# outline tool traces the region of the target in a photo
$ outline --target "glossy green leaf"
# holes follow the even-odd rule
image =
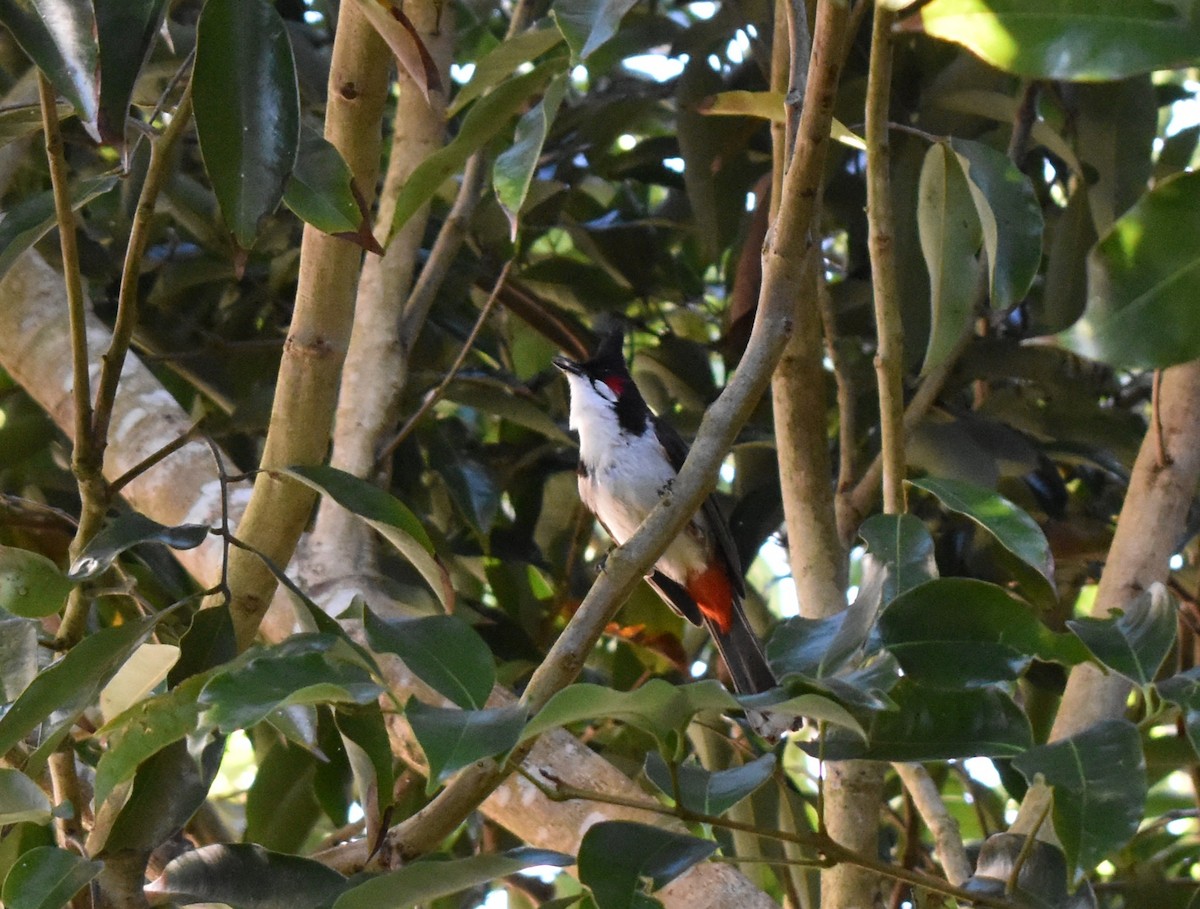
[[[197,699],[207,679],[204,675],[191,677],[172,690],[137,703],[108,723],[100,732],[107,738],[107,746],[101,754],[97,767],[94,787],[96,805],[102,804],[117,785],[132,778],[138,766],[145,760],[166,746],[196,731],[200,709]]]
[[[1086,897],[1092,895],[1080,887],[1073,898],[1068,889],[1073,877],[1067,873],[1065,854],[1058,846],[1037,839],[1031,844],[1026,836],[1012,833],[997,833],[989,836],[980,849],[975,873],[965,885],[973,893],[984,894],[1022,906],[1053,907],[1075,907],[1079,909],[1096,905],[1094,897],[1089,901]],[[1012,881],[1014,869],[1017,880]]]
[[[373,789],[380,816],[394,801],[395,761],[384,716],[378,702],[354,707],[342,705],[334,713],[334,719],[347,751],[351,766],[359,785],[359,798],[365,806],[366,800]],[[354,748],[361,754],[362,761],[355,755]]]
[[[6,106],[0,113],[0,147],[17,140],[39,134],[43,124],[40,104],[31,104]],[[73,115],[73,107],[59,101],[57,105],[57,113],[60,119],[66,119]]]
[[[739,695],[737,699],[747,711],[768,714],[764,721],[772,728],[778,725],[777,717],[803,718],[811,723],[826,723],[844,727],[852,731],[865,741],[866,733],[860,722],[843,703],[835,698],[828,688],[812,683],[809,690],[793,693],[783,689],[749,695]]]
[[[30,732],[57,711],[64,715],[56,723],[69,725],[83,709],[94,701],[100,690],[150,632],[160,616],[154,616],[118,626],[102,629],[86,636],[59,660],[42,670],[0,719],[0,753],[6,753]]]
[[[859,535],[867,545],[860,589],[865,590],[878,586],[880,603],[886,605],[903,593],[937,576],[937,570],[933,540],[922,521],[911,514],[896,515],[875,515],[867,519],[859,529]]]
[[[921,248],[929,274],[932,311],[932,323],[922,371],[927,372],[945,361],[973,323],[977,278],[976,256],[982,243],[982,229],[970,187],[957,157],[945,143],[933,143],[927,151],[921,171],[918,195],[917,221]]]
[[[406,505],[377,486],[336,468],[324,466],[301,466],[285,472],[319,492],[330,497],[338,504],[362,518],[394,546],[422,575],[433,591],[447,608],[453,603],[453,593],[447,572],[437,557],[431,540],[418,518]]]
[[[982,230],[984,247],[987,253],[991,307],[1001,310],[1015,306],[1023,300],[1039,270],[1042,254],[1043,219],[1040,206],[1031,182],[1006,155],[985,144],[970,140],[952,138],[947,141],[966,176]]]
[[[956,480],[928,477],[907,482],[936,496],[946,508],[968,517],[989,533],[1007,550],[1024,563],[1032,567],[1042,579],[1038,582],[1053,589],[1053,557],[1044,533],[1029,515],[998,493]]]
[[[1194,65],[1200,60],[1200,24],[1187,16],[1186,7],[1154,0],[1065,0],[1033,6],[1025,0],[935,0],[922,6],[919,14],[905,20],[901,27],[960,44],[995,67],[1031,79],[1074,81],[1105,81],[1152,70]]]
[[[738,710],[740,704],[717,682],[712,680],[677,687],[662,679],[653,679],[634,691],[620,691],[585,682],[571,685],[555,694],[530,721],[522,734],[522,739],[527,740],[549,729],[577,722],[602,718],[622,720],[663,740],[672,733],[683,729],[700,710]]]
[[[1159,669],[1175,642],[1179,610],[1176,600],[1161,583],[1154,583],[1125,607],[1107,618],[1082,617],[1068,621],[1067,625],[1100,662],[1138,685],[1146,685],[1153,681]]]
[[[678,764],[672,770],[657,751],[652,751],[646,757],[644,768],[647,777],[666,795],[674,799],[687,810],[695,813],[712,816],[720,815],[751,794],[771,778],[777,762],[774,754],[768,753],[739,766],[717,771],[708,771],[697,763],[690,761]]]
[[[6,210],[0,223],[0,276],[5,275],[20,256],[57,225],[52,192],[47,191],[23,199]],[[117,182],[117,177],[109,175],[78,181],[71,190],[71,205],[73,210],[78,210],[92,200],[113,188]]]
[[[459,377],[450,384],[445,393],[445,399],[480,410],[539,433],[554,441],[565,445],[572,444],[572,439],[539,402],[523,396],[520,389],[488,377],[481,376]]]
[[[398,655],[420,679],[464,709],[479,709],[484,707],[495,683],[495,663],[491,651],[471,626],[457,616],[442,615],[399,621],[384,621],[364,605],[363,614],[364,630],[372,650]]]
[[[566,74],[560,74],[551,81],[542,99],[519,118],[513,143],[498,156],[493,167],[493,184],[498,200],[510,222],[510,237],[515,242],[519,228],[519,216],[527,196],[551,125],[565,96],[568,82]]]
[[[224,220],[240,248],[252,248],[262,219],[276,210],[296,161],[300,127],[298,90],[290,40],[281,17],[268,0],[206,0],[197,28],[197,47],[193,74],[195,123],[205,167],[217,197]]]
[[[1033,308],[1035,323],[1032,330],[1039,334],[1060,332],[1074,324],[1084,312],[1087,298],[1087,255],[1098,238],[1094,229],[1088,188],[1080,184],[1071,195],[1065,208],[1054,223],[1047,255],[1047,260],[1041,306]]]
[[[172,527],[160,524],[137,512],[131,512],[122,515],[109,522],[92,538],[72,564],[66,577],[72,581],[88,580],[97,576],[109,568],[121,553],[137,545],[150,542],[159,543],[175,549],[187,550],[199,546],[209,535],[209,526],[201,524],[185,524]]]
[[[301,219],[324,232],[356,243],[364,248],[381,255],[384,251],[374,236],[363,198],[354,183],[351,171],[338,150],[313,129],[303,127],[294,168],[287,182],[283,197],[283,203]]]
[[[99,90],[97,83],[98,57],[95,33],[96,22],[91,3],[74,2],[70,0],[0,0],[0,23],[10,31],[21,48],[46,76],[54,87],[75,109],[80,119],[93,137],[99,139],[96,127]]]
[[[574,61],[583,61],[595,50],[614,36],[623,17],[635,4],[636,0],[555,0],[551,8],[551,16],[570,48]]]
[[[168,686],[174,688],[190,677],[207,671],[231,660],[238,654],[228,605],[222,604],[197,611],[180,642],[180,658],[168,675]]]
[[[942,578],[928,582],[901,595],[879,617],[879,631],[885,647],[897,658],[906,676],[931,687],[950,689],[976,688],[1017,679],[1034,658],[1071,664],[1087,659],[1087,653],[1071,635],[1053,633],[1036,618],[1030,607],[996,585],[969,578]]]
[[[1161,697],[1168,702],[1178,705],[1182,709],[1185,730],[1193,748],[1200,753],[1200,667],[1193,668],[1158,682],[1155,687]]]
[[[388,45],[400,65],[429,101],[431,92],[442,91],[442,81],[437,65],[417,30],[405,12],[402,0],[356,0],[358,8]]]
[[[431,707],[414,698],[407,702],[405,713],[430,766],[429,780],[431,789],[458,770],[480,759],[506,753],[517,744],[526,718],[524,708],[518,705],[476,710]]]
[[[468,111],[454,139],[441,149],[430,155],[415,169],[397,195],[392,230],[393,236],[423,204],[429,201],[445,181],[462,168],[469,157],[489,141],[506,126],[510,119],[521,110],[531,97],[542,91],[551,79],[565,68],[565,60],[548,60],[529,72],[509,78],[474,103]]]
[[[163,21],[167,5],[166,0],[94,0],[100,67],[98,129],[104,141],[119,146],[124,146],[126,121],[135,84],[144,63],[149,55]]]
[[[321,812],[314,790],[314,779],[318,761],[312,752],[287,741],[277,741],[259,757],[253,781],[246,794],[244,839],[269,849],[287,853],[300,852]]]
[[[318,909],[331,903],[346,888],[346,878],[321,863],[295,855],[273,852],[254,843],[208,845],[185,853],[169,862],[158,878],[144,888],[153,904],[222,903],[242,909]]]
[[[9,871],[0,894],[7,909],[58,909],[63,906],[98,874],[104,865],[100,862],[87,860],[74,853],[52,846],[42,846],[30,850],[21,855]]]
[[[660,888],[717,850],[716,842],[629,821],[602,821],[589,827],[580,845],[578,863],[580,881],[590,888],[599,909],[631,909],[653,905],[644,898],[643,879],[649,879],[652,889]]]
[[[34,620],[0,615],[0,704],[9,704],[24,691],[36,676],[38,669],[37,663],[38,651],[37,634],[41,627],[40,623]]]
[[[556,27],[529,29],[507,38],[476,61],[470,81],[460,89],[447,110],[447,117],[454,117],[468,104],[495,88],[500,83],[510,78],[522,65],[529,63],[563,42],[563,35]]]
[[[835,728],[828,731],[821,751],[817,743],[808,743],[801,746],[810,754],[822,753],[827,760],[859,758],[892,761],[924,761],[947,760],[978,756],[1013,757],[1032,747],[1032,733],[1028,719],[1008,694],[996,688],[983,688],[957,691],[928,688],[905,677],[888,693],[898,709],[874,713],[867,727],[868,745],[850,731]]]
[[[240,728],[249,728],[279,707],[297,704],[341,703],[364,704],[374,700],[381,690],[359,663],[350,648],[340,640],[322,635],[297,635],[278,645],[260,648],[250,653],[245,661],[210,678],[199,695],[199,704],[208,707],[203,721],[226,732]]]
[[[1035,748],[1015,758],[1013,764],[1031,784],[1039,774],[1054,790],[1053,826],[1064,848],[1069,866],[1082,871],[1090,871],[1098,862],[1124,845],[1136,833],[1144,811],[1147,792],[1146,765],[1137,728],[1127,720],[1109,720],[1097,724],[1071,738]]]
[[[49,800],[37,784],[25,774],[15,769],[0,768],[0,826],[27,822],[43,824],[50,822],[52,807]]]
[[[366,880],[343,893],[333,905],[333,909],[404,909],[419,904],[425,904],[442,897],[540,865],[567,867],[575,860],[570,856],[548,850],[523,847],[496,854],[482,854],[459,859],[430,858],[409,864],[395,871]]]
[[[1087,357],[1121,367],[1163,368],[1200,357],[1200,319],[1195,318],[1194,286],[1200,273],[1200,247],[1193,241],[1200,231],[1200,171],[1176,175],[1159,183],[1102,236],[1088,257],[1088,303],[1083,317],[1061,338],[1065,344]]]
[[[70,580],[64,577],[55,564],[44,556],[27,550],[6,546],[0,546],[0,608],[14,615],[29,618],[40,618],[57,613],[62,607],[73,585]]]

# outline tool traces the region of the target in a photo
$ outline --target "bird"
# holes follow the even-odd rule
[[[569,425],[579,436],[578,488],[582,500],[617,546],[627,542],[674,481],[688,453],[688,445],[670,425],[651,411],[630,374],[623,352],[624,332],[618,327],[604,335],[592,358],[580,362],[561,355],[551,361],[568,379],[570,396]],[[706,626],[723,658],[737,693],[756,694],[776,687],[777,682],[742,606],[746,588],[731,531],[714,498],[709,496],[681,534],[670,543],[645,579],[666,603],[691,623]]]

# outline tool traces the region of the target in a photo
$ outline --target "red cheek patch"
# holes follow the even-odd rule
[[[612,375],[604,378],[603,381],[618,397],[622,395],[626,387],[626,381],[622,376]]]
[[[685,586],[688,592],[696,602],[702,614],[715,623],[722,633],[728,633],[732,627],[733,591],[730,581],[726,574],[720,567],[713,565],[700,572],[690,575]]]

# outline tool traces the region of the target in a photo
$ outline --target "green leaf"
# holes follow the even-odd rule
[[[968,517],[989,533],[1011,554],[1037,571],[1035,583],[1053,597],[1053,557],[1044,533],[1030,516],[1007,499],[997,493],[961,481],[942,478],[928,477],[907,482],[936,496],[946,508]]]
[[[375,700],[381,690],[359,663],[356,654],[343,642],[328,635],[295,635],[279,645],[258,648],[248,653],[245,661],[210,678],[199,695],[199,703],[209,708],[204,715],[204,722],[216,726],[225,732],[252,726],[278,708],[295,704],[349,703],[364,704]]]
[[[1178,705],[1182,711],[1187,735],[1195,751],[1200,752],[1200,667],[1193,668],[1158,682],[1155,687],[1161,697],[1168,702]]]
[[[529,98],[540,92],[553,77],[565,69],[565,60],[557,59],[544,62],[527,73],[509,78],[471,106],[453,140],[429,156],[415,169],[397,195],[391,235],[396,234],[412,215],[429,201],[447,179],[463,167],[468,158],[492,139],[527,102]]]
[[[516,129],[513,144],[497,156],[493,169],[493,185],[498,199],[509,220],[510,226],[510,237],[515,243],[519,229],[519,214],[528,194],[547,135],[565,95],[568,82],[567,74],[560,74],[550,81],[542,100],[520,117]]]
[[[615,35],[622,17],[635,5],[636,0],[555,0],[551,9],[551,16],[570,48],[574,63],[583,61],[595,50]]]
[[[383,249],[375,238],[363,198],[354,184],[352,172],[337,149],[314,130],[305,126],[302,130],[294,169],[287,182],[283,197],[283,203],[301,219],[328,234],[354,242],[368,250],[382,255]]]
[[[205,167],[216,194],[224,220],[241,249],[253,247],[261,220],[276,210],[296,161],[300,127],[298,90],[290,41],[282,18],[268,0],[206,0],[197,28],[196,57],[193,70],[195,123]]]
[[[764,754],[749,762],[729,769],[711,772],[694,762],[685,762],[675,766],[673,780],[671,769],[656,750],[646,756],[644,770],[648,778],[666,795],[672,798],[689,811],[710,816],[719,816],[751,794],[770,779],[777,763],[775,755],[771,753]]]
[[[441,781],[474,761],[506,753],[518,743],[526,717],[524,708],[516,704],[498,708],[466,710],[431,707],[412,697],[407,703],[405,713],[430,766],[429,782],[431,791]]]
[[[38,654],[37,633],[42,626],[35,620],[0,615],[0,704],[9,704],[23,692],[36,676],[38,670],[37,661]]]
[[[0,768],[0,826],[27,822],[43,824],[50,822],[52,806],[46,796],[35,782],[22,772],[14,769]]]
[[[1144,812],[1147,790],[1146,765],[1137,728],[1126,720],[1111,720],[1099,723],[1071,738],[1035,748],[1015,758],[1013,764],[1031,785],[1040,774],[1054,790],[1053,826],[1066,852],[1068,864],[1079,871],[1090,871],[1098,862],[1124,845],[1137,831]]]
[[[194,615],[190,625],[180,641],[180,658],[167,677],[169,687],[174,688],[190,677],[207,671],[231,660],[238,654],[228,604],[198,610]]]
[[[9,871],[0,894],[7,909],[56,909],[67,904],[70,899],[99,873],[103,866],[103,862],[89,861],[71,852],[52,846],[40,846],[23,853]]]
[[[923,374],[943,363],[973,323],[976,288],[976,256],[982,243],[982,228],[970,187],[956,155],[944,143],[933,143],[927,151],[921,171],[918,195],[917,221],[921,248],[929,274],[932,310],[932,323],[922,369]]]
[[[740,710],[738,703],[715,679],[677,687],[661,679],[652,679],[635,691],[620,691],[589,683],[574,684],[556,693],[530,721],[521,736],[522,740],[528,740],[549,729],[582,721],[603,718],[620,720],[643,730],[663,741],[687,726],[695,714],[702,710]]]
[[[14,615],[29,618],[40,618],[57,613],[62,607],[73,585],[70,580],[64,577],[55,564],[44,556],[27,550],[6,546],[0,546],[0,608]]]
[[[447,572],[437,557],[431,540],[418,518],[408,507],[385,491],[367,481],[335,468],[326,466],[298,466],[284,472],[320,493],[328,496],[340,505],[362,518],[413,564],[445,606],[449,608],[453,600],[453,593]]]
[[[798,693],[789,694],[779,689],[752,695],[738,695],[738,701],[748,711],[763,712],[777,716],[802,717],[813,723],[827,723],[844,727],[851,730],[865,741],[866,733],[860,722],[828,689],[812,682],[809,690]]]
[[[198,547],[209,535],[209,526],[201,524],[185,524],[172,527],[160,524],[137,512],[130,512],[120,516],[105,525],[88,543],[68,571],[67,578],[72,581],[80,581],[92,579],[107,570],[121,553],[137,545],[153,542],[162,544],[175,549],[185,550]]]
[[[1087,660],[1087,655],[1070,634],[1055,634],[1038,621],[1030,608],[997,585],[969,578],[944,578],[931,581],[903,594],[884,610],[879,619],[879,631],[885,647],[898,659],[906,676],[931,687],[952,689],[975,688],[1018,679],[1034,658],[1071,664]]]
[[[1187,172],[1161,181],[1118,220],[1097,243],[1088,257],[1088,302],[1083,317],[1061,338],[1065,344],[1084,356],[1120,367],[1163,368],[1200,357],[1200,319],[1195,318],[1194,288],[1200,273],[1200,247],[1194,241],[1200,233],[1200,172]]]
[[[835,728],[828,731],[822,748],[818,743],[805,743],[801,747],[814,757],[819,753],[829,760],[864,759],[895,761],[939,761],[978,756],[1013,757],[1032,747],[1032,733],[1028,719],[1007,693],[993,687],[956,691],[928,688],[905,677],[888,693],[898,709],[875,713],[867,726],[868,744],[864,744],[852,731]]]
[[[99,133],[105,142],[121,147],[125,145],[125,127],[135,83],[144,63],[148,57],[163,21],[167,5],[166,0],[94,0],[100,67],[98,125]]]
[[[269,849],[292,853],[301,850],[313,826],[320,817],[320,806],[313,791],[317,759],[309,750],[286,741],[276,741],[259,760],[253,782],[246,794],[244,839]]]
[[[43,124],[41,106],[37,103],[30,104],[6,106],[0,112],[0,147],[17,140],[35,135],[41,132]],[[68,118],[73,115],[73,109],[70,105],[60,102],[56,106],[60,120]]]
[[[0,277],[7,273],[18,258],[35,243],[56,226],[57,221],[52,191],[47,191],[22,200],[6,210],[0,223]],[[78,210],[92,200],[112,189],[117,183],[117,176],[108,175],[79,181],[71,191],[71,210]]]
[[[144,888],[154,903],[222,903],[244,909],[318,909],[331,903],[346,888],[346,879],[336,871],[318,862],[298,856],[273,852],[253,843],[209,845],[187,852],[171,861],[158,878]]]
[[[933,540],[922,521],[911,514],[896,515],[874,515],[864,522],[858,532],[867,547],[861,590],[879,586],[879,603],[886,605],[903,593],[937,576],[937,570]]]
[[[1099,661],[1137,685],[1143,686],[1151,683],[1175,642],[1179,612],[1177,602],[1162,584],[1156,582],[1138,596],[1123,610],[1117,610],[1108,618],[1081,617],[1067,622],[1068,626]]]
[[[352,769],[359,783],[359,797],[365,805],[373,786],[380,816],[394,803],[394,789],[395,779],[394,758],[384,716],[377,702],[356,707],[341,706],[334,713],[334,719],[348,754],[353,755],[353,749],[358,749],[366,763],[352,756],[350,760]]]
[[[642,879],[650,879],[653,889],[660,888],[717,850],[717,843],[631,821],[602,821],[589,827],[580,845],[578,863],[580,881],[590,888],[599,909],[629,909],[650,905],[643,895]]]
[[[426,903],[539,865],[566,867],[573,863],[573,857],[554,851],[523,847],[496,854],[480,854],[466,858],[445,860],[431,858],[412,863],[398,870],[366,880],[343,893],[333,905],[333,909],[400,909]]]
[[[1030,79],[1074,81],[1108,81],[1148,71],[1193,65],[1200,60],[1200,24],[1186,16],[1187,6],[1154,0],[1071,0],[1035,5],[1023,0],[933,0],[921,7],[920,13],[903,21],[900,27],[959,44],[997,68]]]
[[[495,683],[495,665],[491,651],[471,626],[457,616],[441,615],[394,622],[382,620],[364,605],[363,620],[368,643],[373,650],[398,655],[419,678],[460,707],[468,709],[484,708]]]
[[[141,701],[116,717],[102,728],[101,734],[107,736],[107,746],[101,754],[96,770],[95,787],[95,803],[101,806],[116,786],[133,777],[140,764],[166,746],[196,731],[200,709],[197,699],[208,677],[196,674],[166,693]]]
[[[100,690],[153,629],[161,614],[118,626],[107,628],[86,636],[59,660],[42,670],[0,719],[0,753],[6,753],[30,732],[56,712],[64,715],[55,719],[57,730],[69,727],[84,708],[94,702]]]
[[[504,382],[481,376],[459,377],[449,385],[444,396],[447,400],[480,410],[539,433],[556,442],[564,444],[573,444],[571,438],[540,403],[521,395],[519,390]]]
[[[75,109],[78,116],[93,138],[100,139],[96,126],[98,106],[96,23],[91,3],[72,2],[68,0],[0,0],[0,23],[6,27],[26,54],[46,76],[54,87]]]
[[[1022,301],[1038,272],[1042,255],[1043,219],[1040,206],[1030,181],[1006,155],[983,143],[951,137],[948,141],[966,176],[982,230],[984,246],[987,254],[990,283],[991,304],[994,309],[1009,309]]]
[[[509,79],[524,64],[531,62],[564,41],[562,34],[556,27],[531,28],[507,38],[475,62],[475,68],[469,82],[460,89],[447,110],[447,118],[455,116],[470,102],[492,90],[499,84]]]

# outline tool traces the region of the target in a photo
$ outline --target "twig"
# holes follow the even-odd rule
[[[973,873],[965,850],[958,824],[950,815],[938,789],[926,769],[920,764],[894,763],[893,767],[909,794],[917,811],[934,837],[934,848],[948,880],[955,885],[962,885]]]
[[[416,425],[440,399],[457,374],[474,345],[479,333],[496,302],[514,261],[510,259],[505,263],[485,304],[482,308],[474,325],[463,344],[455,360],[438,386],[426,394],[420,406],[409,418],[400,430],[382,448],[376,460],[376,470],[380,468],[409,435]]]
[[[196,439],[200,428],[203,422],[202,418],[175,439],[153,452],[141,461],[130,468],[111,483],[109,487],[111,494],[115,495],[129,483],[170,456]]]
[[[1166,447],[1160,408],[1160,403],[1162,376],[1162,369],[1157,369],[1153,372],[1151,409],[1157,456],[1157,463],[1160,468],[1164,468],[1172,464],[1172,459],[1168,452]]]
[[[82,815],[85,805],[76,768],[74,748],[70,739],[50,755],[47,762],[54,801],[57,806],[69,806],[69,813],[63,812],[57,814],[55,821],[56,838],[60,847],[78,854],[83,854],[84,831],[82,821]]]

